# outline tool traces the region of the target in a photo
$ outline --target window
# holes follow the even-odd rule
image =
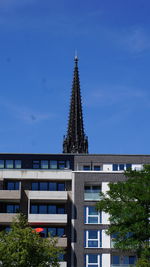
[[[32,182],[31,185],[31,190],[36,191],[65,191],[65,182],[56,182],[58,183],[54,182]]]
[[[48,160],[41,160],[41,168],[44,169],[48,169]]]
[[[91,169],[90,166],[91,165],[84,165],[83,168],[83,170],[87,171]]]
[[[14,166],[16,169],[20,169],[21,167],[21,160],[15,160],[14,162]]]
[[[58,169],[65,169],[65,161],[58,161]]]
[[[96,206],[88,206],[84,207],[84,222],[87,224],[100,224],[101,222],[101,212],[97,211],[95,207]]]
[[[13,166],[13,160],[6,160],[5,164],[6,168],[9,168],[7,169],[11,168],[12,170]]]
[[[48,237],[50,236],[55,237],[55,236],[59,237],[63,237],[65,233],[65,228],[63,227],[44,227],[40,226],[43,228],[43,231],[40,233],[41,237]],[[35,229],[34,227],[33,229]]]
[[[30,211],[31,214],[64,214],[65,212],[65,207],[64,205],[60,205],[56,206],[58,205],[48,204],[31,204]]]
[[[0,160],[0,168],[4,168],[4,160]]]
[[[101,166],[97,165],[94,166],[94,171],[100,171],[101,170]]]
[[[132,168],[132,164],[113,164],[113,171],[125,171],[123,170],[131,169]]]
[[[86,187],[85,185],[84,192],[84,200],[92,201],[96,200],[95,201],[100,199],[101,186],[98,186],[94,185],[96,186],[91,185],[87,185]]]
[[[38,160],[34,160],[33,163],[33,168],[35,169],[39,169],[40,167],[40,161]]]
[[[19,211],[19,204],[7,204],[6,207],[6,213],[18,213]]]
[[[50,160],[50,169],[57,169],[57,161],[55,160]]]
[[[7,181],[6,184],[6,190],[19,190],[19,186],[20,182],[18,181]]]
[[[101,239],[102,239],[101,236],[101,230],[86,230],[85,233],[84,242],[85,240],[84,244],[86,248],[100,248],[102,246]]]
[[[97,254],[86,254],[85,257],[85,262],[84,266],[87,267],[100,267],[102,266],[102,262],[101,255]]]
[[[134,265],[136,261],[136,256],[124,256],[116,255],[112,255],[111,259],[111,263],[114,265]]]

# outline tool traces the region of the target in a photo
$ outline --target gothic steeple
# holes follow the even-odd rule
[[[78,67],[78,58],[76,55],[74,60],[75,64],[74,69],[74,74],[72,88],[71,100],[69,117],[67,134],[64,138],[63,145],[63,153],[88,153],[88,139],[84,132],[83,120],[82,107],[81,96],[80,89],[80,85]]]

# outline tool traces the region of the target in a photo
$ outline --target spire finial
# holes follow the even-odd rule
[[[78,61],[77,49],[75,49],[75,57],[74,58],[76,64]]]

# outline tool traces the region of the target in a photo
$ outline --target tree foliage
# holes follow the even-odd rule
[[[58,261],[60,253],[63,252],[56,246],[57,240],[53,238],[45,239],[46,238],[41,238],[39,234],[30,227],[29,226],[26,219],[24,215],[18,215],[18,218],[12,223],[11,228],[9,232],[4,231],[0,233],[0,261],[3,267],[9,267],[13,266],[20,267],[44,267],[49,266],[54,267],[58,267],[59,265]]]
[[[109,214],[110,225],[107,232],[109,234],[117,234],[115,241],[115,247],[125,250],[128,249],[132,249],[136,250],[139,259],[146,250],[145,257],[148,258],[150,257],[150,243],[149,245],[150,237],[150,165],[145,165],[142,170],[138,171],[134,170],[128,170],[124,173],[127,179],[123,182],[111,183],[109,185],[109,190],[106,194],[102,194],[102,200],[97,203],[97,209],[105,212]]]

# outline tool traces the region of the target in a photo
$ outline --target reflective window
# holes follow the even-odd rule
[[[60,191],[65,191],[65,183],[58,183],[58,187],[57,190]]]
[[[49,190],[52,191],[57,191],[57,186],[56,182],[49,182]]]
[[[39,185],[39,190],[42,191],[48,191],[48,183],[46,182],[40,182]]]
[[[4,160],[0,160],[0,168],[4,168]]]
[[[59,214],[64,214],[65,212],[65,211],[64,207],[58,207],[57,212]]]
[[[123,170],[131,169],[132,168],[132,164],[113,164],[113,171],[125,171]]]
[[[40,161],[38,160],[34,160],[33,163],[33,168],[35,169],[39,169],[40,167]]]
[[[87,267],[102,267],[102,263],[101,256],[100,254],[86,254],[85,257],[85,262],[84,266]]]
[[[83,168],[83,170],[87,171],[91,169],[90,166],[91,165],[84,165]]]
[[[39,214],[47,214],[47,205],[42,204],[44,205],[40,204],[39,207]]]
[[[56,228],[52,227],[54,228],[48,228],[48,233],[51,234],[49,235],[53,237],[57,235]]]
[[[38,182],[32,182],[31,186],[31,190],[36,191],[38,191]]]
[[[48,160],[41,160],[41,168],[44,169],[48,169]]]
[[[9,181],[7,182],[6,183],[6,190],[19,190],[19,183],[21,182],[17,181]]]
[[[84,192],[84,200],[91,201],[95,201],[100,199],[101,186],[91,186],[93,185],[89,186],[87,185],[86,187],[85,185]]]
[[[84,222],[87,224],[100,224],[101,222],[101,213],[98,211],[97,211],[95,206],[88,206],[84,207]]]
[[[84,243],[86,248],[100,248],[102,246],[101,241],[101,230],[86,230],[85,233],[85,243]]]
[[[56,214],[57,213],[56,210],[56,205],[48,205],[48,214]]]
[[[58,161],[58,168],[61,169],[65,169],[65,161]]]
[[[65,233],[65,229],[63,228],[57,228],[57,236],[62,237]]]
[[[116,265],[124,265],[122,266],[127,265],[131,265],[129,264],[134,265],[136,262],[136,256],[124,256],[116,255],[112,255],[111,260],[111,264]]]
[[[7,167],[5,168],[13,168],[13,160],[6,160],[5,166]]]
[[[55,160],[50,160],[50,169],[57,169],[57,161]]]
[[[101,169],[101,167],[97,165],[94,166],[94,171],[100,171]]]
[[[14,162],[14,166],[16,169],[20,169],[21,167],[21,160],[15,160]]]
[[[19,211],[19,204],[7,204],[6,207],[6,213],[18,213]]]
[[[36,205],[32,204],[31,207],[31,214],[38,214],[38,205]]]

